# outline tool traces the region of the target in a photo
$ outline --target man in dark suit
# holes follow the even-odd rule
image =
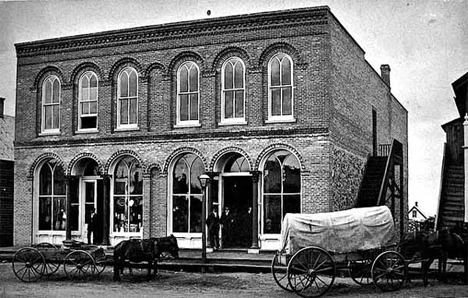
[[[93,237],[93,244],[96,244],[96,239],[97,221],[97,215],[95,211],[95,209],[92,209],[88,224],[88,231],[87,236],[88,240],[88,244],[91,244],[91,233]]]
[[[211,212],[207,219],[206,223],[208,227],[210,243],[214,250],[220,249],[219,248],[219,237],[220,219],[219,219],[217,207],[213,207]]]

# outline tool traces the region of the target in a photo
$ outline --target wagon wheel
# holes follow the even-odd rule
[[[95,266],[95,270],[94,275],[99,275],[105,270],[107,263],[107,258],[104,252],[104,250],[100,249],[96,251],[93,254]]]
[[[281,252],[277,251],[272,261],[271,266],[271,271],[273,275],[273,277],[276,283],[283,289],[292,292],[293,290],[290,286],[288,281],[287,274],[287,265],[286,254],[282,254]]]
[[[45,271],[45,259],[42,253],[36,249],[32,247],[26,247],[20,249],[14,254],[12,262],[12,266],[14,273],[21,281],[26,282],[33,282],[39,280],[43,275]]]
[[[58,269],[60,265],[60,263],[58,259],[57,258],[53,258],[49,259],[48,257],[46,264],[45,262],[45,268],[44,275],[45,273],[48,277],[49,276],[55,273]],[[40,250],[42,249],[43,250],[55,252],[59,250],[59,247],[51,243],[47,242],[42,242],[38,244],[35,244],[33,247]]]
[[[353,261],[349,262],[348,267],[349,274],[353,281],[360,285],[364,286],[372,284],[371,268],[372,264],[372,260],[368,259],[363,259],[365,260],[361,260]]]
[[[77,279],[82,280],[89,276],[91,276],[96,272],[96,268],[95,263],[92,256],[88,252],[81,250],[77,250],[72,252],[71,252],[65,257],[64,262],[64,270],[67,276],[72,279]]]
[[[335,263],[329,253],[318,247],[308,247],[300,250],[293,256],[289,263],[287,271],[289,286],[299,295],[303,297],[317,297],[326,293],[332,285],[335,279],[336,269]]]
[[[373,262],[371,271],[374,284],[378,287],[383,291],[392,291],[397,290],[401,288],[407,277],[407,268],[405,260],[401,254],[397,252],[393,251],[387,251],[380,254]]]

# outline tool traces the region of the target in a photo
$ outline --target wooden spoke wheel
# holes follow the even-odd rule
[[[92,256],[88,252],[81,250],[77,250],[72,252],[71,252],[65,257],[63,267],[64,265],[64,270],[68,278],[76,280],[83,280],[89,277],[94,275],[97,270]]]
[[[273,275],[273,277],[276,283],[283,289],[292,292],[293,290],[290,286],[288,281],[287,274],[287,262],[289,259],[286,254],[282,254],[281,252],[277,251],[272,261],[271,266],[271,271]]]
[[[45,265],[45,270],[44,274],[48,276],[49,276],[53,274],[57,271],[60,266],[61,261],[55,253],[59,251],[59,247],[51,243],[47,242],[41,242],[43,243],[35,244],[33,247],[46,253],[47,255],[47,261]]]
[[[105,270],[107,263],[107,258],[103,249],[98,249],[92,254],[94,259],[95,265],[95,270],[94,275],[99,275]]]
[[[349,262],[348,267],[348,271],[350,276],[353,280],[355,282],[360,285],[364,286],[372,284],[373,280],[371,274],[372,260],[366,259],[362,260],[358,260]]]
[[[371,272],[373,281],[375,285],[383,291],[394,291],[400,289],[403,285],[407,277],[407,268],[405,260],[401,254],[397,252],[393,251],[387,251],[380,254],[373,262]]]
[[[336,266],[330,254],[321,248],[317,247],[308,247],[300,250],[292,257],[288,265],[287,271],[289,286],[293,289],[295,293],[303,297],[317,297],[326,293],[332,285],[334,281],[336,273]]]
[[[38,280],[44,275],[46,263],[43,255],[40,251],[35,248],[31,247],[26,247],[20,249],[14,254],[12,262],[12,266],[14,273],[21,281],[26,282],[33,282]]]

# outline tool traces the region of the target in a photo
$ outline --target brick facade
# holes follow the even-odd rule
[[[240,153],[249,161],[250,171],[262,171],[262,165],[271,152],[283,149],[294,154],[300,163],[301,211],[307,213],[325,212],[352,207],[366,158],[372,151],[372,108],[378,113],[378,143],[390,143],[394,137],[404,144],[406,159],[407,145],[407,112],[390,93],[390,88],[364,59],[364,52],[340,24],[327,7],[311,8],[161,25],[17,44],[18,64],[16,132],[15,154],[17,170],[15,174],[15,245],[37,241],[34,222],[37,218],[34,201],[37,196],[37,165],[52,156],[61,163],[67,175],[71,175],[78,161],[85,157],[95,160],[104,173],[113,174],[109,171],[120,156],[129,155],[139,159],[143,168],[143,236],[164,236],[171,232],[167,217],[170,200],[171,168],[176,158],[185,152],[193,152],[201,158],[207,172],[216,172],[217,165],[223,154]],[[276,123],[268,118],[268,62],[278,52],[289,54],[293,62],[294,121]],[[221,68],[225,60],[233,56],[241,58],[245,65],[246,100],[245,105],[246,125],[221,125]],[[176,127],[177,69],[184,61],[196,61],[200,70],[200,125],[195,127]],[[138,128],[134,130],[117,130],[117,75],[124,66],[132,66],[138,72]],[[93,133],[78,132],[78,78],[88,69],[96,73],[99,81],[98,131]],[[60,133],[56,135],[41,134],[42,81],[50,74],[56,75],[61,82]],[[261,249],[273,248],[276,242],[269,243],[270,236],[263,235],[260,230]],[[336,182],[343,176],[349,177],[349,184]],[[261,207],[262,190],[261,182],[258,190]],[[196,247],[197,243],[187,243],[186,247]]]

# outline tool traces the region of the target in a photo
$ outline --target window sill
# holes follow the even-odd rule
[[[247,121],[243,120],[244,121],[239,121],[225,122],[227,121],[223,122],[219,122],[218,125],[219,126],[225,126],[242,125],[246,125],[248,124]]]
[[[100,131],[97,129],[91,129],[87,130],[81,130],[75,131],[75,134],[90,134],[97,133]]]
[[[40,135],[37,135],[41,137],[44,136],[60,136],[61,132],[60,134],[60,131],[44,131],[38,134]]]
[[[286,118],[271,118],[265,121],[265,123],[269,124],[276,123],[295,123],[297,120],[295,118],[291,118],[290,117]]]
[[[138,131],[139,129],[139,127],[138,126],[135,126],[131,127],[119,127],[115,129],[115,132],[119,132],[132,131]]]
[[[185,124],[180,124],[180,123],[175,125],[172,127],[177,128],[186,128],[197,127],[201,127],[201,123]]]

